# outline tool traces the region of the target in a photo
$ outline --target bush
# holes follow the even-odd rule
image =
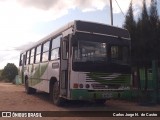
[[[2,70],[0,70],[0,81],[3,80],[2,75]]]
[[[7,63],[7,64],[2,71],[2,74],[1,75],[3,79],[6,79],[10,81],[8,82],[13,82],[14,79],[17,74],[18,76],[18,68],[12,63]]]

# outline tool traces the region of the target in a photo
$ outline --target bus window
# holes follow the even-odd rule
[[[111,58],[113,62],[118,62],[118,61],[122,63],[125,62],[123,63],[128,63],[129,61],[129,48],[124,46],[118,46],[114,45],[116,46],[111,46]]]
[[[51,60],[59,59],[59,48],[55,48],[57,49],[53,49],[51,52]]]
[[[31,51],[30,60],[30,64],[34,63],[34,57],[35,49],[34,47]]]
[[[77,46],[74,47],[74,62],[80,62],[95,61],[102,61],[106,62],[107,54],[107,44],[102,42],[98,42],[86,41],[79,41]]]
[[[50,41],[47,41],[47,42],[43,44],[43,52],[49,51],[49,49]]]
[[[43,61],[48,61],[49,55],[49,51],[50,41],[47,41],[47,42],[43,44],[43,48],[42,61],[45,62]]]
[[[118,51],[118,46],[112,46],[111,49],[111,58],[114,59],[119,59],[119,54],[118,53],[119,49]]]
[[[26,52],[25,59],[25,66],[27,63],[27,56],[28,52]]]
[[[23,54],[21,54],[20,57],[19,66],[22,66]]]
[[[41,50],[41,46],[40,44],[37,48],[36,53],[36,58],[35,63],[39,63],[40,61]]]
[[[29,64],[29,57],[30,51],[27,51],[26,54],[26,65]]]
[[[60,36],[56,37],[56,38],[52,40],[52,49],[59,47],[60,47],[60,37],[62,36]]]

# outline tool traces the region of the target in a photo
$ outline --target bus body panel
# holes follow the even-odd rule
[[[28,76],[29,81],[29,85],[34,88],[38,90],[44,91],[48,93],[49,93],[49,86],[48,88],[50,81],[50,79],[53,77],[57,79],[59,82],[59,60],[54,61],[48,62],[38,64],[30,65],[28,67],[28,71],[25,72],[25,75]]]
[[[20,63],[19,72],[20,76],[26,80],[28,77],[29,87],[49,93],[50,93],[50,83],[53,78],[58,81],[59,85],[60,92],[60,96],[67,99],[72,100],[94,100],[111,98],[114,93],[121,92],[125,90],[128,90],[131,84],[130,71],[130,66],[124,62],[126,58],[122,61],[114,59],[111,59],[111,54],[117,52],[122,49],[123,45],[130,48],[130,39],[127,30],[107,25],[97,23],[82,21],[75,21],[68,24],[62,28],[42,39],[27,49],[22,51],[21,55],[27,55],[32,48],[36,50],[38,45],[41,45],[41,48],[46,41],[50,41],[50,46],[48,54],[48,60],[44,62],[45,61],[40,60],[39,63],[35,63],[35,58],[34,63],[30,64],[28,61],[24,60],[25,63],[23,68],[21,61]],[[55,54],[60,56],[58,58],[53,60],[51,59],[52,55],[52,51],[57,48],[52,48],[51,40],[59,36],[59,43],[55,43],[59,51]],[[65,54],[69,57],[66,59],[62,59],[63,53],[63,41],[66,41],[68,45]],[[106,63],[100,63],[105,61],[100,61],[106,54]],[[102,55],[98,58],[94,58],[93,62],[93,54]],[[78,57],[82,53],[82,57],[86,58],[80,61]],[[41,49],[41,57],[43,51]],[[87,51],[85,55],[83,51]],[[75,54],[78,59],[75,59]],[[85,61],[89,59],[92,61]],[[116,47],[120,45],[120,48]],[[117,57],[115,54],[113,57]],[[97,53],[102,52],[103,54]],[[97,64],[96,61],[99,61]],[[91,56],[90,58],[87,56]]]
[[[71,88],[70,93],[71,99],[76,100],[85,100],[102,99],[106,98],[105,99],[113,97],[113,94],[117,92],[121,92],[125,90],[129,90],[131,88],[129,88],[131,80],[130,74],[111,73],[105,73],[107,72],[102,73],[96,72],[75,72],[73,71],[71,72],[70,87],[71,85],[70,90]],[[76,88],[74,88],[74,84],[77,84],[78,87]],[[87,87],[88,85],[89,87],[89,88]]]

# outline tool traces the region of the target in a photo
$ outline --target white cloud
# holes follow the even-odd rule
[[[1,64],[3,64],[7,61],[3,61],[6,59],[9,60],[12,56],[13,54],[17,54],[19,53],[6,52],[6,54],[2,53],[1,49],[2,50],[11,50],[19,46],[32,42],[34,42],[43,36],[43,35],[39,34],[35,34],[32,29],[32,28],[37,22],[39,23],[54,20],[68,14],[69,10],[77,8],[84,12],[99,10],[104,10],[105,6],[109,6],[109,0],[0,0],[0,43],[1,41],[0,48],[0,57],[3,57],[3,59],[0,59]],[[125,14],[128,9],[128,7],[131,0],[117,0],[117,1]],[[137,12],[137,8],[142,7],[142,0],[133,0],[133,4],[136,9]],[[114,13],[119,13],[121,12],[116,3],[115,0],[113,0],[113,9]],[[147,5],[149,5],[150,1],[151,0],[145,0],[147,1]],[[5,57],[5,55],[7,56],[9,57]]]

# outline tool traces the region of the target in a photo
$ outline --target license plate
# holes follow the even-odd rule
[[[102,93],[102,97],[105,98],[112,98],[112,93]]]

